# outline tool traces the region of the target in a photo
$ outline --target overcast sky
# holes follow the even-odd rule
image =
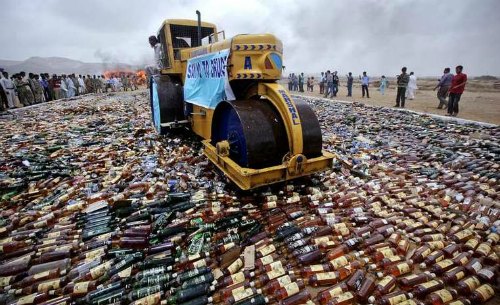
[[[154,1],[124,0],[2,0],[0,15],[0,59],[23,60],[33,56],[59,56],[90,62],[122,62],[141,65],[150,61],[153,55],[147,41],[148,36],[155,33],[163,20],[170,18],[196,18],[195,9],[201,10],[202,20],[217,23],[219,30],[225,29],[227,38],[239,33],[273,33],[284,42],[284,64],[287,68],[286,72],[317,72],[328,69],[337,70],[342,74],[352,71],[356,76],[365,70],[371,75],[396,75],[404,64],[418,75],[439,75],[445,66],[464,65],[466,73],[473,75],[500,75],[500,33],[500,0],[340,0],[275,1],[229,0],[214,1],[164,0]]]

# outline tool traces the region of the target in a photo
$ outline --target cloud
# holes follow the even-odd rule
[[[0,14],[3,27],[1,34],[0,58],[22,60],[32,56],[61,56],[84,61],[123,62],[134,64],[144,64],[152,60],[152,51],[147,42],[148,36],[156,32],[165,18],[196,18],[195,10],[201,10],[203,19],[217,24],[220,31],[224,28],[227,37],[242,33],[268,32],[277,35],[284,43],[284,62],[288,72],[317,72],[329,69],[337,70],[342,74],[352,71],[356,75],[365,70],[371,75],[394,75],[399,72],[401,66],[406,66],[418,75],[438,75],[444,66],[464,65],[467,72],[472,75],[490,74],[498,75],[500,64],[496,59],[500,46],[500,37],[497,32],[500,27],[500,19],[496,17],[500,8],[500,1],[492,0],[475,1],[469,0],[418,1],[414,0],[320,0],[300,1],[294,0],[256,1],[234,0],[207,1],[199,0],[152,0],[148,1],[114,0],[61,1],[57,0],[31,1],[3,0]]]

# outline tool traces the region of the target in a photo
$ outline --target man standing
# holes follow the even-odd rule
[[[406,67],[403,67],[401,71],[403,72],[401,74],[397,76],[397,87],[398,85],[397,92],[396,103],[395,107],[400,107],[404,108],[405,106],[405,95],[409,80],[409,75],[406,73],[407,69]]]
[[[320,90],[320,94],[324,94],[324,87],[325,83],[324,72],[321,72],[321,76],[319,84]]]
[[[6,95],[7,103],[8,108],[14,108],[15,106],[14,99],[15,101],[15,86],[11,79],[9,77],[8,73],[4,71],[2,77],[3,75],[3,79],[1,79],[1,84],[3,88]]]
[[[326,75],[326,86],[324,98],[328,97],[329,94],[333,95],[333,74],[329,71],[331,70],[327,70]]]
[[[68,94],[68,84],[65,73],[64,75],[63,73],[60,84],[60,98],[64,99],[65,98],[69,97]]]
[[[24,105],[22,106],[28,106],[34,104],[34,95],[29,83],[25,78],[26,74],[23,71],[18,74],[17,73],[17,78],[15,83],[17,88],[18,93],[20,102]]]
[[[369,93],[368,89],[369,83],[369,77],[367,76],[367,72],[363,72],[363,75],[361,79],[362,87],[362,96],[364,99],[365,95],[365,91],[366,93],[366,97],[369,98]]]
[[[410,72],[409,77],[409,81],[406,94],[406,98],[408,98],[411,100],[413,100],[414,99],[415,91],[416,90],[418,89],[417,84],[417,79],[413,72]]]
[[[349,72],[347,76],[347,88],[348,92],[347,97],[352,97],[352,93],[353,79],[352,72]]]
[[[439,89],[437,95],[438,100],[440,101],[438,106],[437,109],[443,109],[443,107],[447,107],[448,103],[446,99],[448,95],[448,92],[450,88],[453,77],[453,74],[450,73],[450,68],[445,68],[442,76],[437,85],[434,89],[435,91],[438,87]]]
[[[460,65],[456,67],[456,75],[453,77],[449,91],[448,114],[450,116],[457,116],[459,110],[459,106],[458,104],[460,100],[461,96],[464,91],[467,80],[467,75],[462,72],[464,67]]]
[[[304,92],[303,86],[304,84],[304,74],[303,71],[300,75],[299,73],[299,90],[300,92]]]
[[[337,94],[339,85],[339,77],[337,75],[337,71],[334,71],[333,74],[333,96],[335,96],[336,98]]]
[[[86,93],[86,90],[84,80],[85,76],[84,75],[82,79],[82,75],[79,75],[78,79],[79,87],[79,94],[81,95]]]
[[[40,82],[39,75],[37,74],[33,76],[33,82],[35,89],[34,93],[35,95],[35,99],[37,103],[41,103],[46,101],[45,99],[43,86],[42,85]]]

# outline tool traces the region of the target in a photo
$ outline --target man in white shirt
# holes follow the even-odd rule
[[[365,91],[366,93],[366,97],[369,98],[369,93],[368,89],[369,83],[369,77],[368,77],[366,72],[363,72],[363,75],[361,79],[362,87],[362,96],[364,99],[365,95]]]
[[[415,99],[414,98],[415,92],[418,88],[417,85],[417,79],[413,72],[410,72],[409,80],[406,93],[406,98],[408,98],[411,100]]]
[[[1,77],[0,84],[2,87],[6,95],[7,99],[7,104],[8,108],[14,108],[15,106],[14,100],[15,98],[15,86],[11,79],[10,79],[8,74],[7,72],[3,72],[0,76]]]
[[[79,91],[80,96],[81,94],[85,94],[86,92],[85,84],[83,79],[81,75],[79,75],[78,80],[79,86],[80,84]]]

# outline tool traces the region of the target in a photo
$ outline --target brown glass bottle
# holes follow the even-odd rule
[[[456,286],[457,291],[462,295],[469,296],[475,289],[481,285],[481,283],[478,277],[473,275],[463,279],[458,282]]]
[[[426,304],[431,305],[442,305],[457,299],[458,295],[458,292],[454,289],[441,289],[436,291],[435,291],[428,295],[425,300]]]
[[[432,279],[432,280],[416,285],[414,289],[412,290],[412,294],[418,298],[420,298],[430,293],[441,289],[444,288],[444,283],[442,280],[436,279]]]
[[[398,281],[400,288],[406,291],[413,289],[416,285],[426,282],[432,279],[436,278],[436,275],[432,273],[428,272],[422,272],[424,273],[417,274],[413,274],[402,277],[398,279]]]
[[[321,291],[318,293],[315,300],[320,304],[322,305],[326,305],[331,299],[344,293],[348,291],[349,289],[347,285],[343,282],[338,284]]]
[[[361,283],[361,284],[357,292],[357,300],[364,302],[370,297],[375,288],[376,284],[376,279],[374,275],[370,273],[365,276],[365,277]]]
[[[282,300],[286,298],[290,297],[298,293],[303,289],[305,288],[304,282],[300,280],[298,281],[289,283],[284,286],[279,288],[273,293],[273,297],[277,300]]]
[[[495,294],[494,288],[489,284],[484,284],[479,287],[473,291],[473,292],[469,298],[472,303],[475,304],[483,303],[487,301],[492,298]]]
[[[447,285],[453,284],[464,278],[466,273],[465,272],[465,268],[462,266],[458,266],[444,273],[441,278]]]

